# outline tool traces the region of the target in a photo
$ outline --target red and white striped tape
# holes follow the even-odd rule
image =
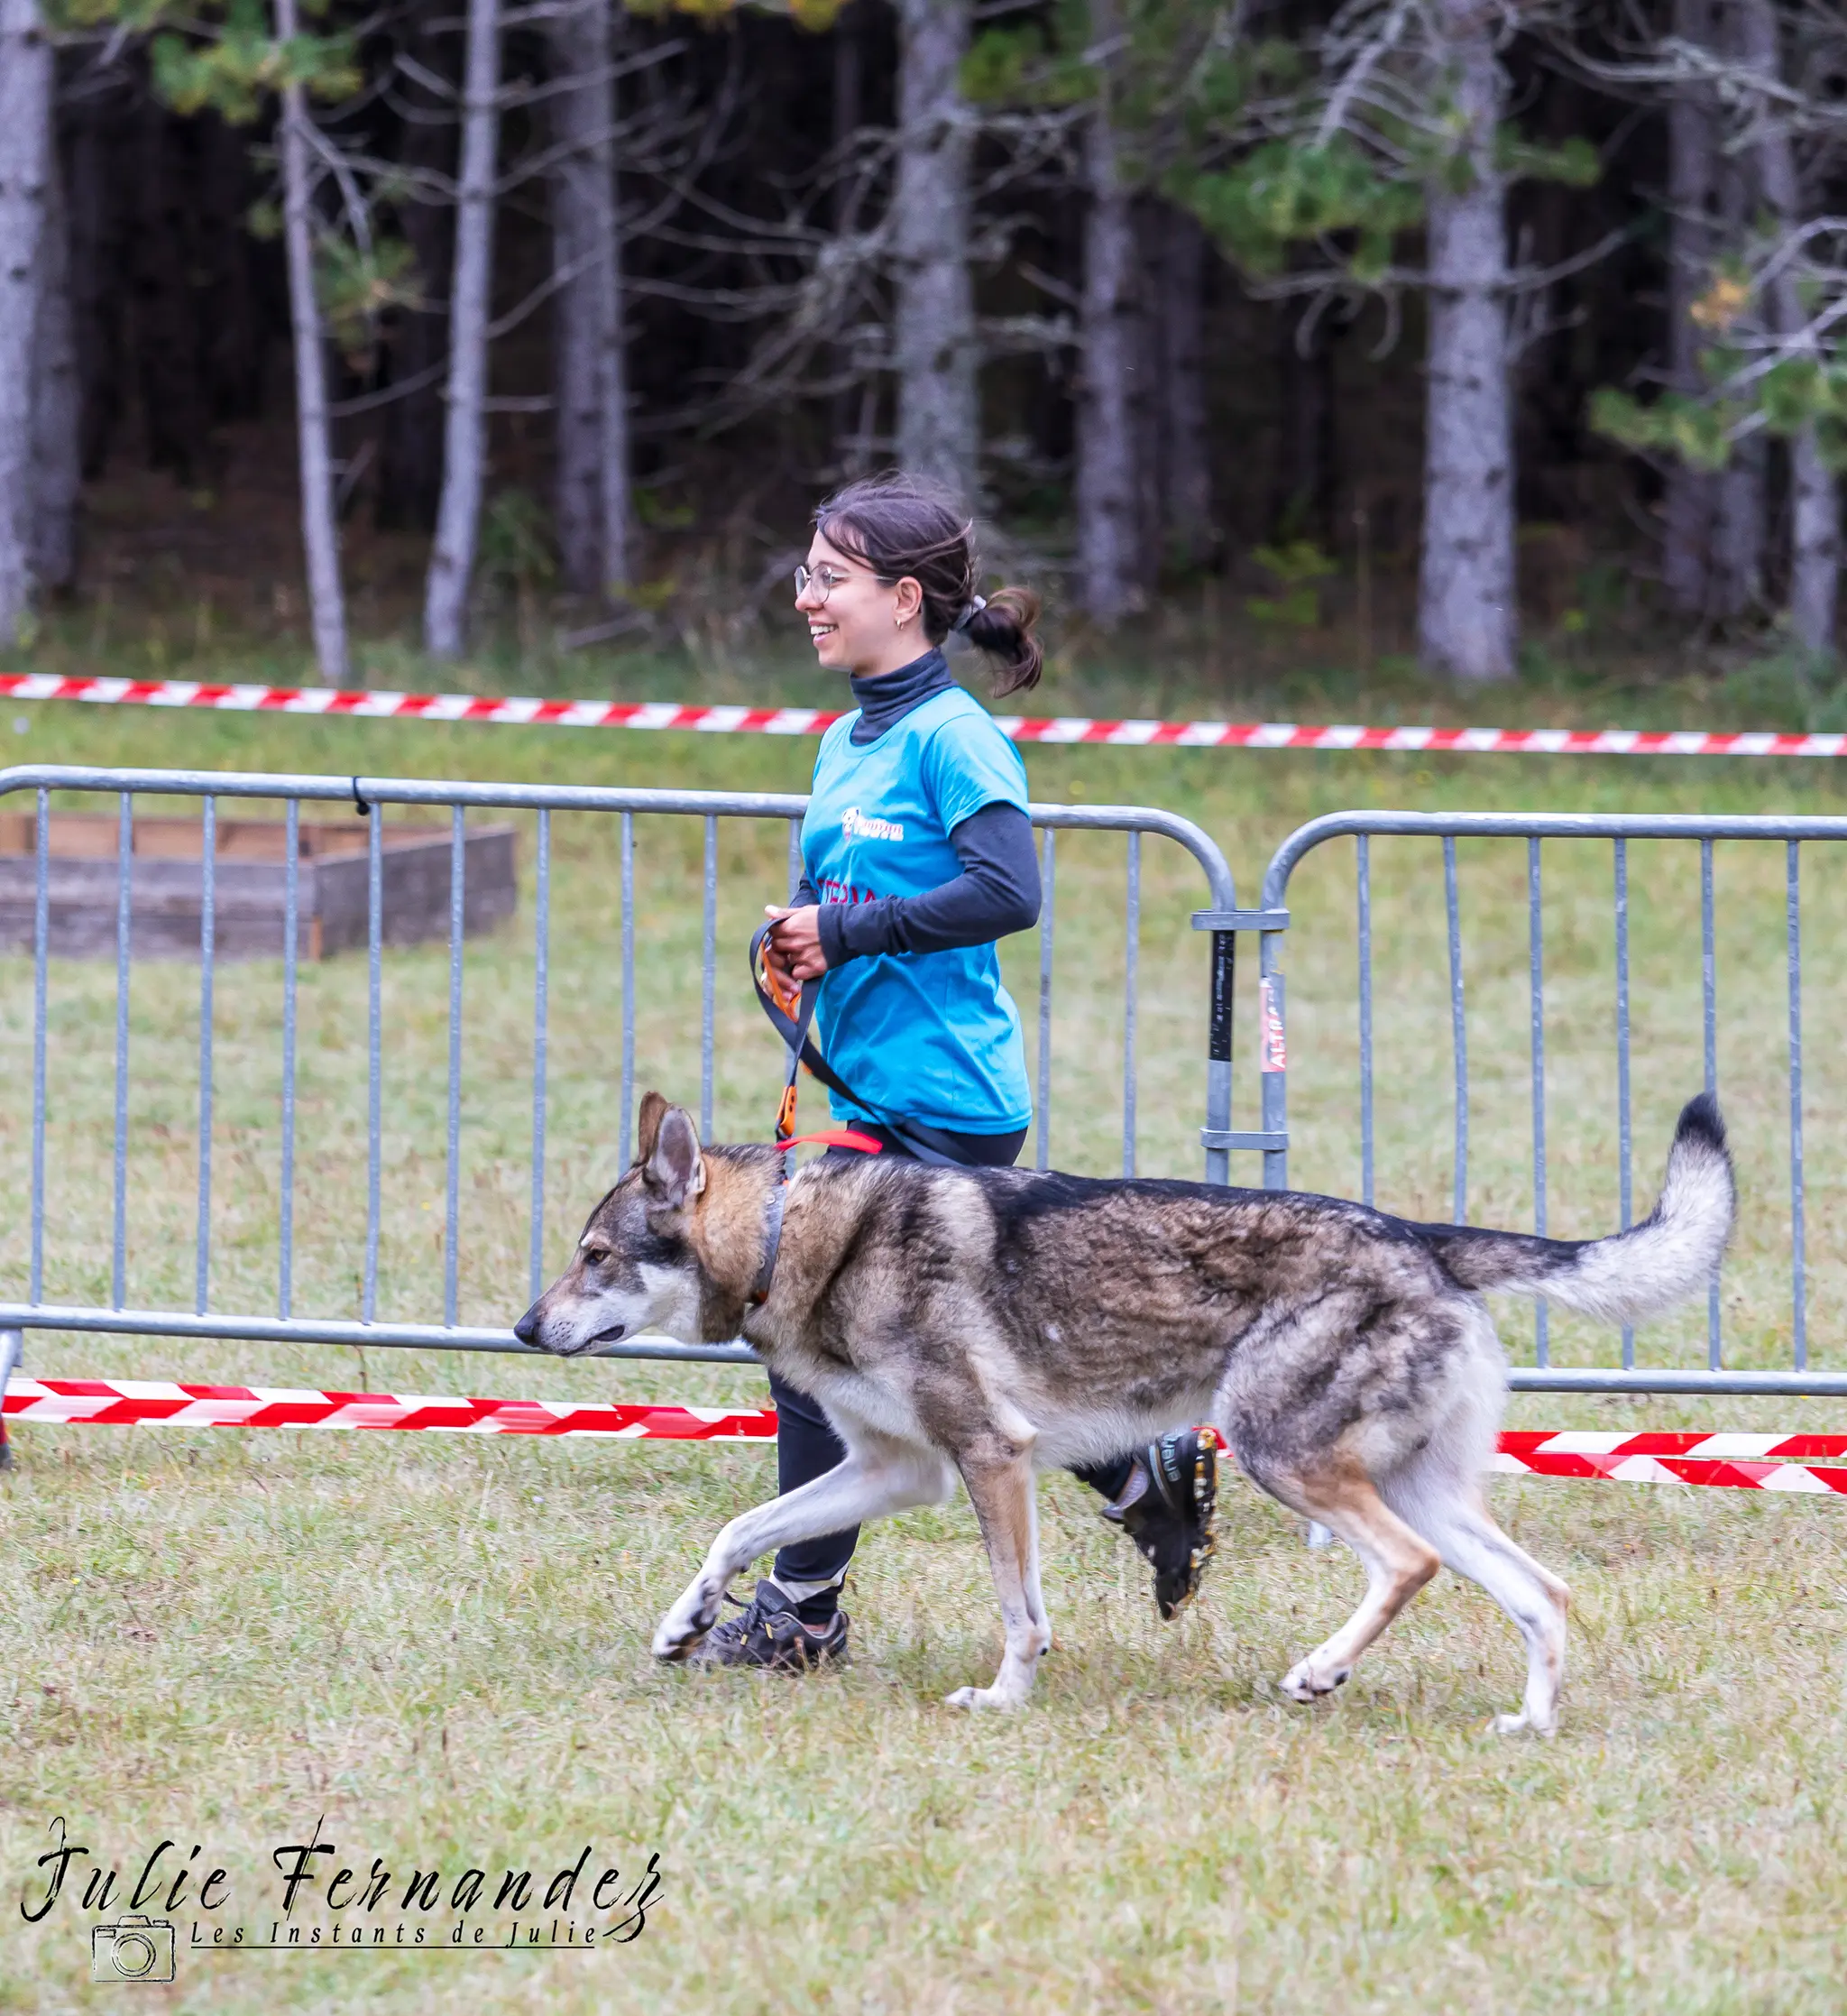
[[[777,1430],[775,1411],[426,1396],[182,1384],[165,1381],[38,1379],[19,1376],[7,1387],[4,1409],[6,1419],[70,1424],[425,1431],[453,1433],[596,1436],[625,1439],[773,1441]]]
[[[440,695],[14,673],[0,675],[0,698],[383,719],[791,736],[818,736],[841,715],[821,709]],[[1433,753],[1838,757],[1847,753],[1847,733],[1401,727],[1136,719],[997,716],[997,723],[1011,739],[1026,743],[1273,750],[1370,750]]]
[[[1502,1434],[1494,1467],[1497,1472],[1642,1483],[1674,1483],[1815,1495],[1847,1495],[1847,1469],[1787,1459],[1839,1458],[1847,1455],[1847,1436],[1817,1434],[1786,1436],[1737,1432],[1713,1434],[1656,1432],[1627,1435],[1592,1431],[1552,1433],[1512,1431]]]
[[[641,1404],[617,1405],[182,1384],[164,1381],[41,1379],[14,1377],[4,1398],[6,1419],[60,1424],[308,1428],[768,1442],[776,1437],[776,1412]],[[1847,1494],[1847,1468],[1822,1468],[1814,1459],[1847,1459],[1847,1435],[1672,1432],[1510,1431],[1502,1436],[1495,1468],[1505,1473],[1635,1482],[1681,1483],[1814,1494]]]

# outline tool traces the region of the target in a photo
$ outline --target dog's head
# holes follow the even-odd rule
[[[649,1091],[639,1106],[637,1161],[593,1211],[568,1267],[514,1326],[520,1341],[560,1356],[573,1357],[652,1328],[685,1342],[701,1341],[702,1313],[710,1282],[698,1253],[697,1222],[708,1187],[710,1168],[691,1116]]]

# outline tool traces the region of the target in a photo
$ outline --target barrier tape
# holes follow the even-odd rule
[[[775,1441],[777,1421],[774,1411],[405,1395],[128,1380],[36,1379],[17,1375],[7,1387],[4,1410],[5,1419],[68,1424],[386,1430],[484,1434],[562,1435],[691,1441]]]
[[[19,1376],[4,1396],[5,1419],[59,1424],[380,1430],[464,1433],[769,1442],[776,1437],[776,1412],[643,1404],[597,1405],[565,1402],[405,1395],[125,1380],[38,1379]],[[1847,1468],[1831,1469],[1800,1459],[1847,1459],[1847,1435],[1668,1432],[1510,1431],[1502,1434],[1494,1467],[1501,1473],[1847,1495]]]
[[[0,697],[373,719],[408,719],[495,724],[802,736],[818,735],[841,716],[839,711],[794,707],[771,708],[409,693],[13,673],[0,675]],[[1023,743],[1272,750],[1374,750],[1425,753],[1734,756],[1835,758],[1847,753],[1847,733],[1399,727],[1002,715],[996,723],[1009,738]]]

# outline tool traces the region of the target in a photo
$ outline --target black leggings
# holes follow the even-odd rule
[[[770,1372],[769,1385],[778,1413],[777,1459],[779,1495],[785,1495],[824,1475],[845,1459],[847,1452],[818,1404]],[[776,1557],[774,1574],[783,1583],[833,1582],[844,1574],[858,1542],[858,1527],[786,1546]],[[1011,1166],[1027,1137],[1025,1129],[994,1135],[942,1132],[969,1166]],[[1113,1463],[1073,1469],[1074,1474],[1107,1498],[1115,1499],[1127,1482],[1134,1459],[1126,1455]],[[887,1128],[854,1120],[854,1129],[880,1139],[885,1152],[911,1159],[908,1150]],[[863,1151],[830,1148],[829,1155],[852,1155]]]

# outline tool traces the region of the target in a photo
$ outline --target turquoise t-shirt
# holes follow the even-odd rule
[[[924,895],[963,872],[950,835],[955,827],[990,803],[1027,808],[1025,771],[1018,751],[969,694],[952,686],[918,705],[864,748],[850,741],[858,710],[835,722],[822,738],[802,835],[806,874],[824,904]],[[1031,1104],[1018,1011],[1001,983],[997,948],[988,944],[924,954],[864,956],[829,971],[822,984],[815,1017],[825,1056],[842,1080],[884,1114],[958,1132],[1006,1133],[1031,1124]],[[836,1119],[879,1118],[831,1094]]]

